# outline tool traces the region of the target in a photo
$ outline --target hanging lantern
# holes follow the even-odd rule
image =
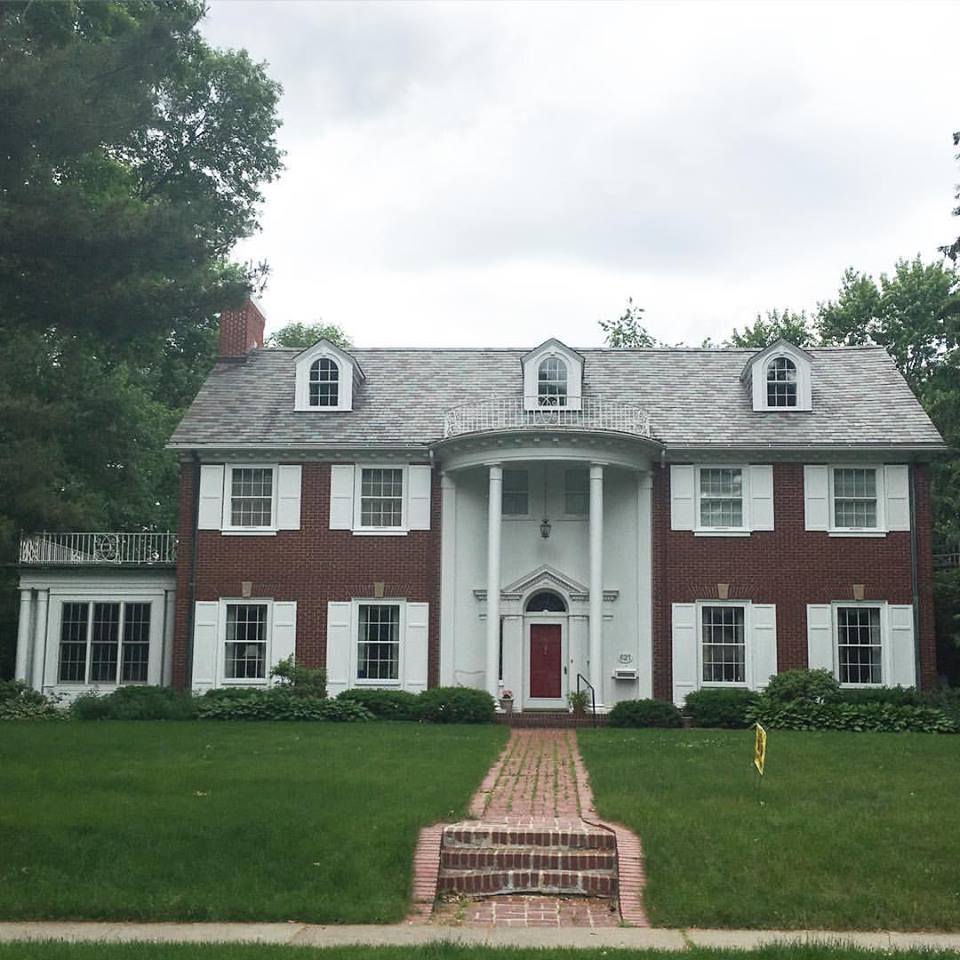
[[[542,538],[546,539],[550,537],[551,531],[551,524],[548,518],[545,517],[540,526],[540,533]]]

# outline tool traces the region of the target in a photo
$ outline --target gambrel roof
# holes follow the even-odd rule
[[[749,391],[740,378],[745,362],[758,351],[735,349],[584,349],[584,396],[600,396],[637,405],[650,413],[653,438],[669,448],[750,448],[799,449],[836,446],[943,449],[944,442],[885,350],[879,347],[810,348],[812,368],[812,411],[754,411]],[[444,412],[468,401],[522,397],[521,360],[529,351],[518,349],[359,349],[350,351],[367,377],[355,393],[353,411],[317,413],[294,410],[296,349],[257,349],[242,363],[217,363],[172,438],[171,446],[178,449],[351,446],[426,446],[442,439]]]

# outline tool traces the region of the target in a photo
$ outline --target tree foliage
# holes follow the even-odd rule
[[[643,316],[644,308],[634,304],[632,298],[628,298],[624,312],[615,320],[600,320],[599,324],[604,333],[607,346],[614,348],[650,348],[658,345],[656,340],[641,323]]]
[[[176,462],[164,449],[168,435],[215,358],[217,311],[237,304],[263,276],[264,268],[230,263],[232,245],[255,230],[262,185],[277,177],[283,163],[276,139],[279,86],[243,51],[211,49],[196,27],[204,12],[200,0],[18,0],[0,5],[0,338],[0,477],[0,561],[10,559],[18,530],[80,528],[140,529],[172,526],[175,514]]]
[[[951,243],[940,248],[941,252],[955,262],[960,256],[960,237],[959,237]],[[960,131],[953,132],[953,143],[954,147],[960,146]],[[955,199],[960,200],[960,184],[956,186]],[[960,206],[956,206],[952,212],[954,216],[960,216]],[[956,154],[956,159],[960,162],[960,154]]]
[[[766,312],[766,319],[758,313],[754,323],[743,328],[742,332],[735,328],[726,345],[741,348],[755,348],[762,349],[782,338],[799,347],[811,346],[815,340],[815,333],[811,330],[810,321],[805,311],[796,312],[786,308],[781,311],[774,309]]]
[[[270,347],[305,348],[310,347],[321,339],[325,339],[344,349],[349,349],[352,345],[348,336],[339,326],[320,322],[307,324],[298,322],[294,322],[286,325],[269,336],[266,341],[266,345]]]

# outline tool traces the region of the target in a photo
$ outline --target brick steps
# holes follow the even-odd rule
[[[618,879],[616,838],[613,833],[580,821],[558,824],[552,820],[539,824],[523,824],[468,822],[449,825],[442,832],[437,894],[486,895],[524,893],[612,898],[618,895]]]
[[[521,711],[523,712],[498,713],[495,718],[497,723],[515,728],[585,728],[607,725],[607,717],[603,714],[599,714],[595,717],[591,715],[576,715],[567,711]]]

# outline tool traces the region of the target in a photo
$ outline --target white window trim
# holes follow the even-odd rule
[[[891,672],[891,664],[889,663],[890,645],[889,613],[887,601],[832,601],[831,606],[831,627],[833,647],[834,677],[843,689],[874,689],[884,687]],[[839,636],[838,609],[842,607],[874,608],[880,610],[880,652],[881,678],[879,683],[852,683],[840,681]]]
[[[322,346],[298,357],[296,372],[295,410],[299,412],[325,413],[351,411],[354,369],[353,365],[331,349]],[[338,403],[334,406],[310,405],[310,370],[314,362],[321,359],[328,359],[335,363],[338,369]]]
[[[697,675],[698,689],[707,688],[723,688],[752,689],[751,680],[753,674],[752,625],[752,601],[706,600],[696,601],[696,625]],[[703,632],[702,611],[704,607],[738,607],[744,609],[744,682],[725,681],[703,681]]]
[[[750,536],[752,532],[750,477],[749,464],[708,464],[696,465],[694,481],[695,516],[694,536],[740,537]],[[704,526],[701,519],[701,471],[714,469],[738,469],[741,473],[741,493],[743,525],[738,527]]]
[[[352,603],[351,630],[350,681],[354,687],[371,688],[402,688],[405,675],[406,600],[395,598],[353,598]],[[398,634],[399,638],[398,663],[398,676],[396,680],[362,679],[358,677],[359,667],[360,619],[359,614],[360,606],[396,606],[399,610]]]
[[[523,521],[532,519],[535,515],[533,511],[533,498],[531,488],[532,487],[530,471],[528,468],[508,467],[504,467],[503,471],[504,475],[508,472],[522,473],[526,475],[527,481],[527,512],[523,514],[515,513],[508,514],[503,509],[503,500],[507,493],[505,477],[501,485],[501,518],[502,522],[506,522]]]
[[[846,464],[842,463],[828,465],[828,532],[830,536],[843,537],[885,537],[888,532],[886,525],[886,497],[884,464]],[[839,469],[871,469],[875,471],[876,487],[877,526],[873,527],[838,527],[835,523],[835,472]]]
[[[56,623],[55,646],[54,678],[51,685],[56,687],[79,688],[108,688],[113,689],[123,686],[145,686],[157,682],[153,677],[152,653],[155,641],[154,636],[155,597],[125,594],[121,597],[114,596],[66,595],[57,598],[59,609]],[[116,679],[112,680],[93,680],[89,678],[92,661],[92,627],[95,604],[118,604],[120,608],[117,648],[118,652]],[[120,679],[123,661],[123,650],[125,623],[125,607],[129,604],[145,604],[150,607],[150,628],[148,639],[147,679],[143,681],[124,681]],[[61,680],[59,676],[62,638],[63,608],[65,604],[88,604],[84,680]]]
[[[277,534],[278,464],[274,463],[226,463],[224,471],[224,479],[221,533],[228,535],[249,535],[256,536],[273,535]],[[271,523],[267,526],[233,526],[231,522],[232,490],[232,472],[236,469],[268,469],[272,471],[271,495]]]
[[[218,643],[216,667],[216,674],[219,678],[219,685],[226,687],[235,686],[262,687],[270,685],[270,671],[272,663],[273,625],[273,598],[250,598],[221,598],[218,628]],[[226,649],[227,607],[232,606],[255,606],[267,606],[266,631],[266,642],[264,662],[265,666],[265,678],[227,678],[226,673]]]
[[[357,463],[354,473],[354,506],[353,531],[354,535],[376,535],[381,536],[388,535],[405,535],[409,532],[408,523],[408,507],[409,485],[408,465],[393,463]],[[361,526],[362,506],[361,494],[363,470],[400,470],[402,474],[401,509],[401,522],[400,526],[381,527]]]
[[[810,412],[812,408],[812,391],[810,362],[799,353],[794,353],[787,349],[780,349],[765,356],[762,363],[758,362],[754,363],[751,373],[754,410],[760,412],[772,412],[787,413]],[[767,374],[770,364],[778,358],[790,359],[796,368],[797,402],[795,406],[772,406],[768,404],[767,387]]]
[[[329,354],[319,354],[311,359],[306,369],[306,392],[305,401],[309,410],[314,411],[335,411],[342,409],[341,400],[343,395],[344,373],[343,365],[337,358]],[[310,388],[313,382],[312,377],[313,367],[323,360],[331,362],[337,371],[337,381],[318,381],[318,383],[326,383],[335,382],[337,387],[337,403],[332,405],[310,404]]]

